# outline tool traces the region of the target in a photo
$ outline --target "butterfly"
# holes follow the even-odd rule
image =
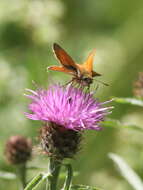
[[[58,71],[66,73],[72,75],[73,77],[71,81],[71,82],[75,82],[80,84],[84,86],[88,86],[88,88],[93,81],[93,77],[101,76],[102,75],[98,73],[93,70],[93,62],[95,53],[95,49],[90,53],[86,60],[83,64],[80,64],[76,63],[66,51],[56,43],[54,43],[53,46],[53,50],[55,54],[55,55],[59,62],[60,62],[61,66],[52,66],[48,67],[48,70]]]

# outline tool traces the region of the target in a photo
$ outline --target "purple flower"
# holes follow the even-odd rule
[[[94,98],[93,93],[90,92],[86,93],[80,89],[74,87],[70,85],[64,87],[60,85],[54,85],[48,88],[48,90],[42,89],[35,91],[27,89],[33,95],[25,95],[33,101],[29,105],[29,110],[33,113],[25,113],[27,117],[28,118],[34,120],[40,120],[46,122],[51,122],[64,127],[64,128],[78,131],[91,129],[94,130],[99,130],[101,129],[100,124],[101,121],[104,121],[106,115],[110,113],[112,113],[108,111],[113,107],[103,107],[103,105],[111,101],[108,101],[101,103],[97,101],[98,100]]]

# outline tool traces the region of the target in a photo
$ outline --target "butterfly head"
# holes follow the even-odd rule
[[[90,86],[91,83],[92,85],[93,79],[92,75],[88,74],[90,73],[80,71],[79,69],[77,72],[77,76],[76,74],[73,78],[74,82],[75,81],[83,86]]]
[[[91,83],[92,85],[93,79],[88,77],[84,77],[83,79],[82,77],[82,84],[85,86],[89,86]]]

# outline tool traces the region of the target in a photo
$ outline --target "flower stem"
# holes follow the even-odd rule
[[[64,185],[65,186],[61,189],[65,190],[69,190],[72,182],[73,173],[72,168],[73,167],[69,164],[65,164],[65,166],[67,169],[67,174],[66,179]]]
[[[26,164],[25,163],[23,164],[19,164],[21,165],[17,166],[17,177],[18,175],[20,189],[23,190],[26,185]]]
[[[56,159],[50,158],[49,162],[49,166],[48,170],[49,174],[47,185],[46,188],[47,186],[47,190],[56,190],[57,186],[58,178],[61,166],[61,163],[60,162],[55,160]]]

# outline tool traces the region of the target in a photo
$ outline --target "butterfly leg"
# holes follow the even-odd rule
[[[70,81],[63,85],[63,87],[68,86],[66,85],[72,84],[72,80],[70,80]]]
[[[99,88],[99,84],[97,84],[97,86],[95,87],[95,91],[96,93]]]

